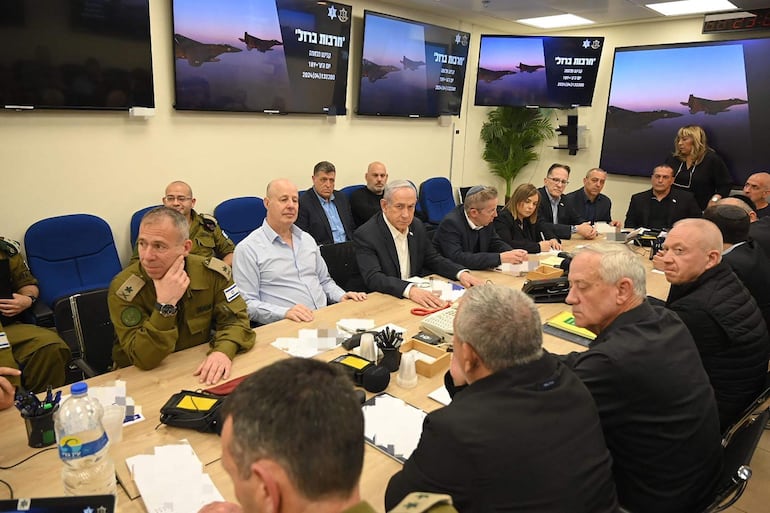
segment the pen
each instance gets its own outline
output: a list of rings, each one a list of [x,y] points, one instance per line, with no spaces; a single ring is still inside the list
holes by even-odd
[[[543,232],[541,230],[540,234],[541,236],[541,240],[543,241],[547,240],[546,239]]]

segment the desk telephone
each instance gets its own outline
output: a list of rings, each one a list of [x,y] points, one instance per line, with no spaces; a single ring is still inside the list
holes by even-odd
[[[431,333],[442,338],[443,342],[451,342],[453,337],[453,323],[459,302],[455,302],[451,307],[447,308],[426,316],[420,323],[420,329]]]

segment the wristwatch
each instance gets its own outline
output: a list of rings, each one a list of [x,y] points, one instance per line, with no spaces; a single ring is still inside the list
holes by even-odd
[[[35,306],[34,305],[38,299],[36,296],[31,295],[27,295],[31,300],[31,306]]]
[[[155,305],[155,309],[164,317],[169,317],[173,316],[177,313],[178,309],[177,305],[167,304],[162,304],[156,301]]]

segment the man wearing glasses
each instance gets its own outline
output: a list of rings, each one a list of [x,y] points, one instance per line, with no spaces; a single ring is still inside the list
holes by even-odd
[[[455,208],[441,222],[433,239],[433,245],[443,256],[470,269],[476,270],[493,268],[503,263],[519,264],[527,258],[526,250],[512,248],[498,236],[492,224],[497,215],[497,203],[498,193],[496,187],[474,186],[467,193],[464,204]]]
[[[591,224],[577,214],[571,206],[563,201],[564,192],[569,182],[570,167],[555,162],[550,167],[544,180],[544,186],[539,189],[541,200],[538,207],[538,217],[545,222],[553,225],[553,233],[560,239],[570,239],[572,235],[576,233],[587,239],[594,239],[598,233]]]
[[[167,186],[162,201],[163,205],[179,212],[189,221],[189,236],[192,242],[191,254],[202,256],[205,258],[213,256],[232,266],[232,262],[235,245],[221,228],[214,217],[208,214],[197,213],[193,208],[196,202],[190,185],[182,181],[174,181]],[[131,262],[138,260],[138,252],[135,246]]]

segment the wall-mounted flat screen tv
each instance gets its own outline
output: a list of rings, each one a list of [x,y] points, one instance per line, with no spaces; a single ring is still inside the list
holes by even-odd
[[[420,117],[434,117],[460,114],[470,33],[365,10],[361,74],[357,114],[366,115]]]
[[[226,1],[194,0],[173,0],[173,15],[176,109],[221,111],[344,115],[352,9],[350,5],[326,1],[292,0],[234,0]]]
[[[3,0],[0,4],[0,106],[10,109],[101,109],[126,110],[134,106],[154,107],[153,81],[148,0]]]
[[[586,36],[578,37],[551,37],[496,35],[481,35],[479,65],[477,74],[475,104],[479,106],[533,106],[551,108],[566,108],[591,105],[604,41],[603,37]]]
[[[767,62],[770,51],[770,38],[616,48],[600,161],[600,166],[608,172],[649,177],[654,166],[663,162],[674,150],[674,139],[679,128],[688,125],[698,125],[704,128],[710,145],[725,161],[736,184],[743,184],[750,173],[767,170],[770,162],[770,115],[770,67]]]

